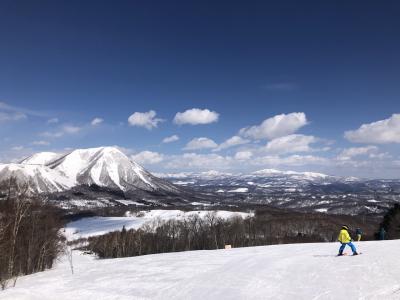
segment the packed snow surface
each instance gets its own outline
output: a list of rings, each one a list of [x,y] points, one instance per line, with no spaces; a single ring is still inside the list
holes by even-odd
[[[217,217],[228,219],[229,217],[238,216],[243,218],[254,215],[251,213],[240,212],[222,211],[223,210],[215,211],[204,210],[200,211],[190,211],[186,212],[179,210],[151,210],[149,211],[140,211],[137,213],[129,213],[129,211],[125,217],[92,217],[80,219],[80,220],[68,223],[64,232],[68,240],[75,240],[81,238],[88,238],[86,237],[101,235],[112,231],[121,230],[124,225],[126,229],[136,229],[147,223],[157,219],[162,220],[178,219],[181,220],[193,215],[197,215],[202,218],[211,213],[215,213]]]
[[[68,261],[63,259],[51,270],[19,278],[16,287],[0,292],[0,299],[30,299],[35,300],[62,299],[180,299],[184,300],[191,299],[297,299],[400,299],[400,261],[398,257],[399,241],[357,242],[358,249],[364,253],[356,257],[349,256],[335,257],[338,247],[336,243],[278,245],[224,250],[196,251],[151,255],[127,258],[99,260],[76,251],[73,252],[74,275],[72,275]]]

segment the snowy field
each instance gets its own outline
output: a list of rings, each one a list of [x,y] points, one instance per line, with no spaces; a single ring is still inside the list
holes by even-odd
[[[139,217],[128,212],[125,217],[96,217],[84,218],[67,224],[64,233],[68,240],[74,240],[91,236],[101,235],[112,231],[121,230],[124,225],[126,229],[137,229],[146,223],[156,219],[166,220],[175,219],[183,219],[192,215],[197,215],[203,218],[212,211],[196,211],[184,212],[180,210],[152,210],[148,211],[141,211]],[[248,216],[252,216],[252,213],[224,211],[220,210],[221,211],[215,211],[216,217],[227,218],[237,216],[244,218]]]
[[[308,299],[400,299],[400,262],[399,255],[400,241],[384,241],[382,242],[361,242],[356,244],[363,253],[359,256],[336,257],[338,243],[277,245],[262,247],[242,248],[227,250],[197,251],[152,255],[128,258],[101,260],[75,252],[73,257],[75,273],[72,275],[68,264],[64,259],[52,270],[19,278],[16,287],[0,292],[0,299],[31,299],[35,300],[72,299],[98,300],[105,299],[208,299]]]

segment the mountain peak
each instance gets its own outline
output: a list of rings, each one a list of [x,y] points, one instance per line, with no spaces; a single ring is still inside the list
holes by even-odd
[[[102,147],[98,147],[83,149],[76,149],[76,151],[85,152],[100,152],[104,154],[121,154],[125,155],[118,147],[114,146],[100,146]]]
[[[322,173],[312,172],[307,172],[287,171],[282,171],[274,169],[261,169],[263,170],[259,170],[252,173],[254,175],[268,176],[275,175],[279,176],[280,175],[300,176],[305,178],[306,179],[326,178],[331,176]]]
[[[147,185],[151,186],[150,180],[146,180],[146,176],[141,176],[145,173],[144,169],[130,159],[116,147],[96,147],[98,148],[78,149],[74,150],[60,159],[54,162],[50,167],[58,170],[70,178],[73,178],[77,184],[95,184],[101,186],[109,186],[125,190],[127,187],[123,184],[130,181],[128,177],[143,177],[142,179]]]
[[[226,176],[232,176],[232,173],[226,173],[214,170],[208,170],[210,171],[206,171],[199,173],[200,176],[209,177]]]
[[[20,164],[27,165],[46,165],[49,163],[50,163],[59,157],[61,154],[53,152],[38,152],[40,153],[36,153],[20,161]]]
[[[142,167],[127,156],[117,147],[106,146],[102,147],[83,149],[76,149],[67,153],[62,154],[51,152],[42,152],[34,154],[21,161],[20,164],[10,164],[2,165],[0,169],[0,181],[5,180],[11,177],[18,177],[21,183],[28,183],[34,187],[31,191],[44,192],[50,192],[66,190],[74,186],[83,185],[95,185],[112,189],[121,190],[125,192],[141,190],[151,192],[155,191],[176,192],[177,188],[173,185],[154,176],[148,172]]]
[[[285,174],[283,173],[285,172],[274,169],[261,169],[263,170],[259,170],[252,173],[255,175],[263,175],[280,174]]]

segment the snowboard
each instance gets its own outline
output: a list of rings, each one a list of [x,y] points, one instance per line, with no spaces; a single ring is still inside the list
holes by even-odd
[[[358,252],[358,255],[349,254],[347,253],[342,253],[344,254],[340,256],[357,256],[362,254],[362,252]],[[338,254],[337,257],[340,257]]]

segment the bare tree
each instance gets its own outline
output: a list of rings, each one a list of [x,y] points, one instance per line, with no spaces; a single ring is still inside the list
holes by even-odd
[[[7,196],[5,200],[0,201],[0,283],[3,290],[6,286],[11,278],[15,286],[17,276],[44,270],[52,266],[54,260],[62,249],[60,231],[61,223],[54,208],[47,204],[45,204],[28,193],[29,185],[27,184],[23,186],[18,185],[15,179],[10,179],[8,186],[0,188],[7,191]]]

